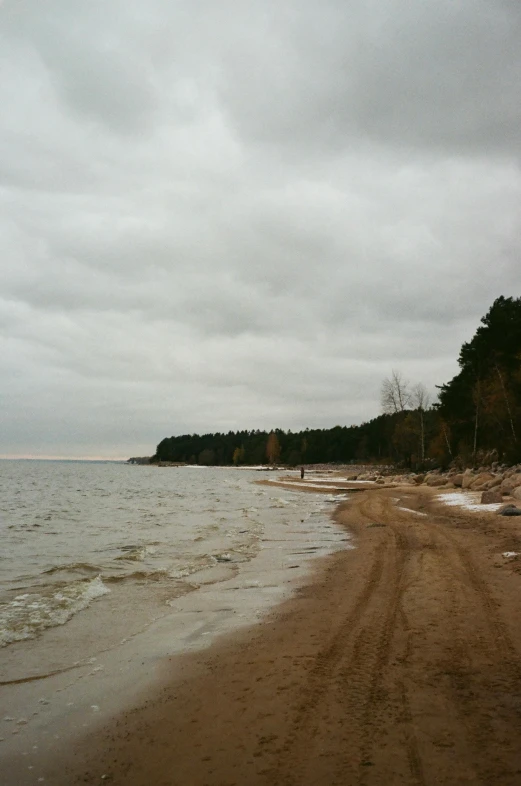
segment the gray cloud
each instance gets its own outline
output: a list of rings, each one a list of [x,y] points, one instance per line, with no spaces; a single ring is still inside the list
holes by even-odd
[[[432,389],[455,373],[458,350],[498,294],[517,295],[521,184],[519,141],[521,103],[520,6],[506,0],[452,3],[360,2],[227,3],[49,2],[4,0],[0,8],[0,179],[2,287],[0,294],[1,454],[122,455],[148,452],[165,434],[231,428],[325,426],[362,421],[377,414],[380,382],[393,366]]]
[[[521,55],[519,49],[521,10],[518,3],[465,0],[456,4],[446,0],[438,3],[409,4],[404,2],[354,3],[347,9],[344,3],[303,3],[284,16],[280,26],[260,8],[254,24],[244,23],[242,45],[232,48],[226,61],[229,75],[238,73],[240,77],[226,80],[223,91],[237,126],[246,137],[281,145],[281,140],[292,147],[296,144],[322,152],[349,149],[354,138],[403,149],[431,149],[445,154],[450,150],[464,155],[481,150],[519,154]]]

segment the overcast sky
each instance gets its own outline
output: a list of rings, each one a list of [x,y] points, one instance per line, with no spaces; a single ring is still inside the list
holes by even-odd
[[[512,0],[106,0],[3,0],[0,4],[0,455],[119,457],[151,454],[160,438],[174,434],[246,428],[298,428],[358,423],[380,414],[380,382],[395,369],[432,390],[457,372],[457,354],[497,295],[520,295],[521,2]]]

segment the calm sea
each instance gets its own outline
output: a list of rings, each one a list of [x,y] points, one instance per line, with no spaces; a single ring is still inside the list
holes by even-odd
[[[36,756],[44,740],[65,739],[67,733],[88,728],[98,714],[114,712],[136,686],[145,684],[163,656],[207,645],[214,636],[252,622],[289,594],[309,568],[310,558],[349,546],[347,535],[329,518],[335,499],[319,493],[303,493],[255,483],[274,473],[220,468],[162,468],[109,463],[0,461],[0,690],[6,715],[0,721],[0,750],[16,757]]]
[[[332,527],[326,512],[332,502],[321,495],[307,495],[256,485],[254,481],[273,474],[220,468],[159,468],[110,463],[84,463],[32,461],[0,461],[0,647],[17,641],[38,639],[51,627],[65,625],[93,603],[102,608],[109,594],[117,590],[124,607],[126,594],[148,605],[156,598],[161,607],[166,600],[197,590],[200,581],[207,583],[240,574],[241,568],[261,550],[263,539],[274,528],[308,533],[310,554],[324,548],[324,535],[330,539],[332,548],[344,535]],[[287,562],[295,561],[289,552]]]

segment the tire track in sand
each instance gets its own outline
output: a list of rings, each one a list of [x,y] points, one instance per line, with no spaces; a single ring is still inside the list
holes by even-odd
[[[406,531],[390,522],[394,515],[394,510],[389,511],[389,504],[373,495],[368,499],[360,499],[355,505],[362,520],[383,525],[381,539],[375,550],[375,558],[365,587],[354,606],[326,647],[319,653],[309,676],[303,700],[299,706],[284,751],[284,761],[274,774],[278,783],[300,784],[305,781],[306,765],[315,752],[313,746],[315,733],[320,725],[327,724],[332,730],[336,720],[336,732],[341,739],[330,765],[324,763],[329,783],[345,783],[348,776],[351,783],[366,784],[371,768],[374,745],[378,743],[378,731],[382,715],[387,707],[381,681],[393,654],[393,637],[398,624],[406,624],[400,602],[406,583],[406,570],[411,552],[411,545]],[[400,709],[404,731],[406,756],[413,785],[421,786],[425,784],[421,759],[412,724],[412,716],[404,687],[400,692]],[[385,574],[385,585],[382,591],[380,584]],[[318,755],[327,758],[327,750]]]
[[[447,671],[450,681],[454,714],[458,717],[473,751],[476,781],[486,786],[493,782],[516,785],[521,781],[521,755],[517,764],[506,766],[501,760],[503,754],[519,749],[518,729],[521,722],[521,709],[511,711],[518,701],[521,682],[521,662],[519,652],[514,643],[491,591],[468,547],[458,538],[459,518],[439,515],[435,518],[438,538],[446,544],[449,567],[454,579],[451,597],[451,613],[446,621],[452,629],[451,637],[450,659],[447,663]],[[463,582],[466,591],[457,591]],[[471,628],[464,622],[472,618]]]
[[[371,624],[376,633],[376,653],[372,659],[369,647],[355,647],[359,658],[354,658],[350,666],[349,683],[346,687],[346,700],[352,692],[350,684],[359,677],[356,667],[360,665],[360,657],[369,662],[370,675],[360,728],[361,741],[360,762],[358,770],[358,784],[364,786],[371,777],[375,745],[379,745],[379,729],[383,720],[389,711],[392,698],[387,696],[382,687],[385,674],[393,653],[393,639],[399,622],[404,632],[408,632],[408,625],[402,605],[402,599],[406,584],[406,571],[411,555],[411,544],[408,534],[408,527],[400,524],[398,512],[385,497],[378,499],[372,497],[367,501],[370,508],[377,507],[378,519],[386,522],[395,537],[394,568],[390,578],[392,585],[389,589],[389,599],[382,612],[380,620],[371,619]],[[412,716],[405,687],[402,682],[399,686],[399,696],[405,748],[412,781],[418,786],[424,786],[425,782],[421,758],[413,726]],[[407,661],[409,645],[409,637],[407,647],[403,657]]]
[[[374,561],[363,589],[354,604],[324,648],[318,653],[303,690],[303,696],[297,708],[283,752],[275,769],[270,771],[275,783],[284,783],[288,786],[301,784],[306,767],[306,760],[316,731],[320,723],[319,710],[334,682],[334,674],[345,654],[354,631],[363,619],[365,610],[370,603],[381,580],[386,561],[385,541],[377,546]]]

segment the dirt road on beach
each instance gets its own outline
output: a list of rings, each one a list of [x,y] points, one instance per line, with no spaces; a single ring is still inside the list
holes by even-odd
[[[400,488],[358,492],[337,514],[354,534],[356,549],[326,559],[311,582],[265,622],[205,652],[172,662],[164,683],[141,707],[121,717],[87,744],[80,745],[46,782],[65,785],[108,782],[122,786],[338,786],[430,786],[436,784],[480,784],[484,786],[520,786],[521,777],[521,562],[501,555],[508,551],[521,551],[521,524],[519,520],[443,507],[430,489]]]

